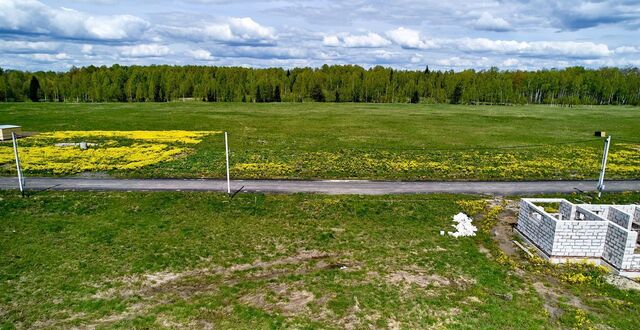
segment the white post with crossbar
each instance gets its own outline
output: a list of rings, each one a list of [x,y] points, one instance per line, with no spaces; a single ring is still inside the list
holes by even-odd
[[[18,146],[17,137],[15,133],[16,132],[12,132],[12,137],[14,153],[17,172],[18,174],[19,188],[22,195],[24,196],[24,192],[25,186],[24,178],[21,167],[18,150]]]
[[[224,133],[225,141],[225,145],[226,163],[226,167],[227,187],[227,193],[229,194],[231,193],[230,182],[229,162],[229,153],[228,140],[228,136],[227,132]]]
[[[605,187],[604,182],[607,160],[609,149],[611,138],[609,135],[605,141],[605,144],[604,149],[600,175],[597,188],[598,192],[598,197],[601,197],[601,194]]]

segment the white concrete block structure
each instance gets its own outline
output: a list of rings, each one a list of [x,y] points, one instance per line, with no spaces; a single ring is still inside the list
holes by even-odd
[[[20,135],[22,131],[20,126],[12,125],[0,125],[0,141],[11,140],[12,140],[12,133],[15,133],[16,135]]]
[[[516,230],[526,241],[536,247],[540,255],[556,263],[586,260],[608,266],[621,275],[636,277],[640,276],[640,247],[638,243],[638,231],[640,231],[640,205],[610,205],[574,204],[564,199],[522,199]]]

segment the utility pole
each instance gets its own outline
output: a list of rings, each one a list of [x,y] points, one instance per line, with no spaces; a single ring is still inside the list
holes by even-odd
[[[611,136],[608,136],[605,141],[604,149],[601,167],[600,175],[597,188],[598,192],[598,197],[601,197],[602,191],[603,191],[605,187],[604,182],[607,160],[609,149],[611,138]]]
[[[228,194],[231,194],[230,181],[229,162],[229,154],[228,139],[228,135],[226,131],[225,131],[224,135],[225,139],[225,146],[226,162],[226,166],[227,186],[227,190]]]
[[[16,132],[12,132],[12,138],[16,167],[18,175],[19,187],[22,197],[24,197],[25,196],[24,191],[25,186],[24,177],[22,173],[22,172],[18,151],[18,146],[17,137],[15,133]]]

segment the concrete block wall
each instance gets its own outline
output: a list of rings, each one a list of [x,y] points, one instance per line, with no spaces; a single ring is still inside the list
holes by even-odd
[[[606,218],[608,213],[609,205],[584,204],[578,204],[575,208],[580,208],[584,210],[588,210],[589,211],[595,215],[604,218]]]
[[[640,254],[635,254],[636,244],[638,236],[638,232],[632,231],[628,231],[628,234],[625,246],[623,261],[621,268],[626,269],[640,269],[640,268],[637,262],[638,258],[635,257],[640,257]]]
[[[531,203],[523,199],[521,202],[517,228],[524,235],[536,245],[544,252],[549,255],[552,253],[557,221],[552,217],[541,212]]]
[[[634,255],[626,256],[623,263],[621,268],[626,271],[640,271],[640,254],[636,254]]]
[[[576,209],[576,213],[579,213],[583,215],[580,219],[576,214],[575,219],[575,221],[579,219],[583,221],[606,221],[602,217],[598,215],[593,212],[594,210],[602,213],[606,212],[607,208],[600,211],[596,210],[595,209],[591,207],[587,208],[577,204]]]
[[[614,207],[623,212],[633,215],[634,211],[635,211],[636,205],[609,205],[610,207]]]
[[[559,221],[557,224],[554,238],[552,255],[556,256],[573,257],[600,257],[603,253],[608,225],[607,221]]]
[[[625,229],[630,230],[631,228],[631,215],[613,206],[611,206],[608,213],[607,214],[607,219],[612,222],[620,226]]]
[[[518,230],[548,256],[559,262],[565,261],[574,257],[595,259],[602,258],[622,273],[631,274],[640,274],[640,253],[636,253],[637,241],[639,233],[633,230],[632,221],[640,222],[640,207],[636,205],[575,205],[565,200],[557,199],[522,199],[521,204],[521,210],[518,221]],[[559,203],[559,220],[533,203]]]
[[[559,211],[559,212],[562,216],[562,220],[573,220],[572,216],[573,216],[575,212],[575,205],[565,200],[564,200],[560,202]]]
[[[609,225],[608,228],[602,258],[608,262],[612,265],[618,268],[622,267],[623,265],[624,258],[627,245],[627,240],[629,235],[628,231],[618,226],[614,225]]]

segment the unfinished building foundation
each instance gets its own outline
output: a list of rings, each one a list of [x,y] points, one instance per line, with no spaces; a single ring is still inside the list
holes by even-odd
[[[640,228],[640,207],[636,205],[610,205],[574,204],[564,199],[522,199],[516,230],[524,239],[537,248],[540,255],[555,263],[578,261],[590,261],[595,263],[609,266],[613,271],[624,276],[635,277],[640,276],[640,251],[638,243],[638,232]]]

